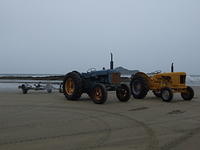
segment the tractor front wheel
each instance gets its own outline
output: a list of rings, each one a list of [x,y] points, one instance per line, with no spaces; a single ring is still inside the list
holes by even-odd
[[[173,91],[169,88],[166,87],[166,88],[161,89],[161,96],[162,100],[166,102],[170,102],[172,100],[173,96]]]
[[[116,91],[116,95],[119,100],[119,101],[123,102],[127,102],[130,98],[131,94],[130,95],[130,90],[128,86],[124,84],[121,84],[120,87],[118,87]]]
[[[102,84],[95,84],[91,91],[90,96],[95,104],[102,104],[106,102],[107,98],[107,91],[104,85]]]
[[[188,101],[193,99],[194,96],[194,92],[192,88],[188,86],[186,90],[186,92],[182,92],[181,95],[183,99]]]

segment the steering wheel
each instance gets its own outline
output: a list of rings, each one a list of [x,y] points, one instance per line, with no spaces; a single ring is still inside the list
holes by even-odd
[[[90,72],[92,72],[96,71],[96,68],[91,68],[87,70],[88,74]]]
[[[158,74],[162,72],[161,70],[157,70],[153,72],[154,74]]]

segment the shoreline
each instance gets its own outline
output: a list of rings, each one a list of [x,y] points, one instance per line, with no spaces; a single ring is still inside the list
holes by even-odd
[[[22,77],[18,76],[20,77],[12,76],[4,76],[0,77],[0,80],[63,80],[64,79],[64,75],[61,75],[57,76],[51,76],[37,77],[29,76],[25,77],[21,76]]]

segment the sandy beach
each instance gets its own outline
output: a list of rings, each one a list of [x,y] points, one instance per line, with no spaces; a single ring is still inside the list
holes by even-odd
[[[179,95],[176,95],[171,103],[162,102],[159,98],[155,98],[150,92],[144,100],[136,100],[132,98],[128,103],[122,103],[118,101],[114,93],[109,93],[107,102],[103,105],[96,105],[89,99],[87,95],[83,95],[80,101],[67,101],[61,93],[55,92],[48,94],[45,92],[36,92],[30,91],[30,93],[23,95],[20,90],[9,92],[4,91],[0,92],[0,150],[53,150],[57,149],[62,150],[85,150],[89,149],[102,150],[200,150],[200,145],[199,141],[200,137],[200,88],[195,86],[195,98],[191,101],[183,101]]]

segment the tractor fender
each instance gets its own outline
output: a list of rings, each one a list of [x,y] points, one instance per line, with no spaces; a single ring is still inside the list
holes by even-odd
[[[146,73],[142,72],[138,72],[134,74],[131,76],[131,79],[138,78],[142,78],[146,80],[149,86],[150,84],[151,79]]]

